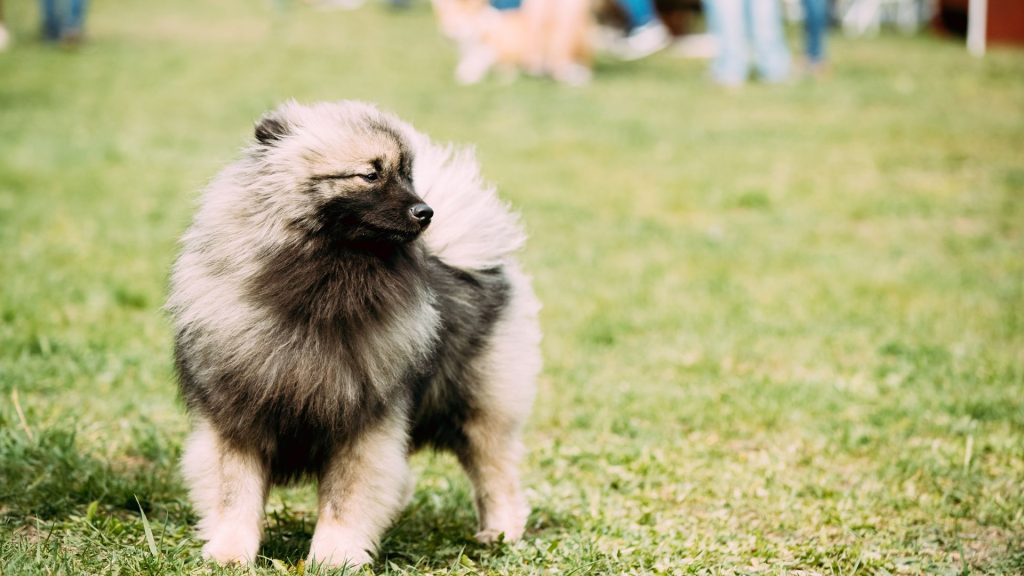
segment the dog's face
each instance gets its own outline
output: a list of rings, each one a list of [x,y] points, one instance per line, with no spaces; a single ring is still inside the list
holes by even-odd
[[[401,244],[413,241],[430,223],[434,211],[415,193],[412,178],[413,155],[407,134],[408,128],[395,118],[367,105],[355,102],[323,103],[310,107],[289,103],[264,116],[254,129],[257,143],[250,153],[262,163],[258,184],[271,210],[307,234],[323,236],[332,243],[355,245]]]

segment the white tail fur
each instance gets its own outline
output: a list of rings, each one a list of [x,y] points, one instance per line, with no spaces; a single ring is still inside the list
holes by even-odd
[[[423,239],[430,251],[449,265],[461,268],[478,269],[498,266],[511,254],[521,248],[525,241],[525,234],[516,215],[498,198],[495,188],[482,180],[475,155],[471,149],[435,144],[424,135],[417,133],[414,137],[415,161],[413,177],[416,191],[434,210],[433,224],[424,233]]]

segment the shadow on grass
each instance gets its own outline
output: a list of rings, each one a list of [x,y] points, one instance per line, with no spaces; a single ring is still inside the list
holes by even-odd
[[[476,528],[476,519],[471,499],[465,491],[456,489],[441,494],[428,490],[421,490],[385,536],[378,550],[376,566],[382,568],[390,563],[402,566],[414,566],[420,569],[439,569],[458,563],[463,556],[477,562],[501,558],[510,551],[508,544],[482,545],[473,538]],[[268,559],[281,560],[292,567],[307,556],[316,520],[314,516],[303,512],[294,512],[286,508],[269,514],[260,555]],[[530,516],[526,539],[560,532],[567,524],[567,519],[554,510],[542,507],[534,510]]]
[[[420,492],[408,508],[384,538],[380,550],[378,563],[394,562],[399,565],[408,564],[421,569],[440,569],[457,563],[464,556],[476,562],[498,559],[510,552],[509,544],[484,545],[477,542],[473,536],[477,529],[477,522],[471,498],[466,491],[456,489],[446,494],[426,493]],[[542,506],[534,508],[528,521],[526,539],[559,532],[568,525],[567,519],[556,511]]]
[[[308,553],[316,518],[304,512],[294,512],[286,508],[268,513],[265,525],[265,530],[259,555],[271,559],[281,560],[290,565],[294,565],[305,558]]]

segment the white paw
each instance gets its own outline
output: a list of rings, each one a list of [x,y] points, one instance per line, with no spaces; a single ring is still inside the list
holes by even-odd
[[[518,541],[523,535],[529,513],[529,507],[522,503],[510,505],[495,513],[488,514],[483,527],[475,536],[476,541],[487,544],[500,541],[509,542]]]
[[[344,547],[337,547],[337,549],[330,551],[325,551],[311,552],[307,562],[312,565],[334,568],[346,566],[350,568],[357,568],[372,563],[373,559],[371,555],[366,551],[361,549],[344,549]]]
[[[477,532],[473,537],[479,542],[485,544],[489,544],[505,540],[507,540],[504,531],[495,529],[488,529]]]
[[[339,534],[329,535],[316,533],[314,536],[308,559],[310,563],[328,567],[338,567],[347,566],[355,568],[372,563],[373,559],[366,547],[358,545],[354,540]]]
[[[504,523],[496,523],[482,529],[475,535],[475,539],[479,542],[487,544],[502,541],[511,543],[519,540],[523,535],[525,528],[526,520],[525,516],[521,518],[516,518]]]
[[[476,533],[474,537],[478,542],[485,544],[489,544],[501,541],[508,543],[518,541],[522,536],[524,531],[524,527],[505,529],[490,528],[482,530]]]
[[[222,564],[238,563],[244,565],[251,563],[256,557],[259,546],[259,532],[225,528],[220,530],[203,546],[202,553],[204,558],[210,559]]]

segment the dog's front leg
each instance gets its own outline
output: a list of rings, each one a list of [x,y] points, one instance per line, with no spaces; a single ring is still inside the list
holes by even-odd
[[[310,562],[329,566],[359,566],[373,561],[371,556],[384,532],[391,524],[405,503],[409,474],[407,459],[408,438],[404,419],[396,415],[388,417],[334,453],[321,475],[319,489],[320,511],[310,550]]]
[[[182,460],[182,468],[196,512],[200,517],[198,528],[200,539],[207,541],[202,550],[203,556],[223,564],[236,562],[246,564],[255,559],[260,543],[262,515],[269,485],[268,466],[258,457],[227,444],[206,421],[199,421],[188,441]]]

